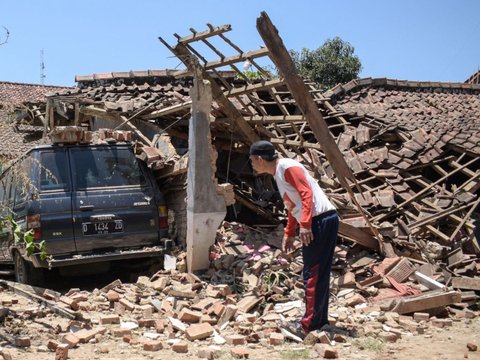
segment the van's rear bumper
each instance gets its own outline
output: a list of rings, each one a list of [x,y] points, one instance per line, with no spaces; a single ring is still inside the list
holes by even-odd
[[[162,256],[165,252],[168,246],[156,246],[154,247],[148,247],[136,250],[121,250],[108,252],[104,252],[96,254],[74,255],[70,257],[52,257],[47,260],[40,259],[39,255],[30,256],[29,258],[32,262],[33,266],[37,268],[63,267],[68,266],[85,264],[94,263],[133,259],[150,258]]]

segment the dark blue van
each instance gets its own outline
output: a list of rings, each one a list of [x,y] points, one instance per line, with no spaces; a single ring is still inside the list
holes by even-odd
[[[46,145],[33,148],[27,154],[4,171],[0,177],[0,203],[2,207],[2,219],[12,212],[16,221],[26,230],[33,229],[35,241],[45,240],[48,259],[42,260],[39,253],[27,257],[23,244],[14,244],[12,235],[5,226],[0,233],[0,263],[13,263],[17,281],[25,283],[39,283],[45,268],[128,259],[160,256],[168,244],[168,224],[167,207],[151,171],[134,154],[131,143],[113,143],[96,145],[89,144],[81,145]]]

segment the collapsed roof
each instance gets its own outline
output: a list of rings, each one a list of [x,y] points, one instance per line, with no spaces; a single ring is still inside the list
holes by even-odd
[[[32,113],[29,121],[49,127],[65,124],[90,125],[95,121],[114,127],[123,126],[137,131],[140,140],[154,147],[159,147],[158,134],[167,132],[176,148],[185,148],[192,100],[188,95],[194,79],[211,80],[214,99],[211,124],[212,142],[220,153],[217,174],[221,180],[235,184],[236,200],[274,222],[282,213],[269,180],[253,178],[247,163],[248,145],[258,139],[269,139],[283,156],[297,158],[312,172],[340,211],[342,222],[340,234],[343,238],[373,249],[381,247],[382,251],[429,261],[443,256],[451,250],[460,247],[469,254],[478,254],[480,250],[475,234],[480,184],[478,166],[480,151],[479,125],[480,85],[474,84],[402,81],[390,79],[360,79],[338,86],[323,94],[307,81],[305,85],[332,137],[353,178],[348,179],[350,186],[345,185],[335,168],[338,164],[326,155],[327,144],[320,142],[304,109],[295,98],[299,95],[288,86],[284,76],[271,69],[272,52],[266,47],[245,52],[225,36],[232,28],[228,25],[217,27],[209,25],[207,31],[199,32],[192,28],[190,36],[177,36],[175,47],[160,39],[188,68],[182,71],[161,70],[77,76],[78,88],[50,96],[42,114]]]

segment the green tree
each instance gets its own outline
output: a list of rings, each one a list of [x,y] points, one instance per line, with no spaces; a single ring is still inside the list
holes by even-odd
[[[315,82],[320,90],[326,90],[340,83],[345,83],[357,78],[362,67],[360,59],[354,53],[354,46],[338,37],[332,39],[327,39],[322,46],[315,50],[311,50],[304,48],[299,52],[292,50],[290,52],[294,62],[300,75]]]

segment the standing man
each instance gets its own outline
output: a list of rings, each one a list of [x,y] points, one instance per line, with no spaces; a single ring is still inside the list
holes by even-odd
[[[306,308],[305,313],[301,321],[288,325],[287,330],[303,338],[308,332],[320,329],[328,324],[329,285],[331,268],[337,236],[339,221],[335,208],[328,199],[316,181],[299,162],[286,158],[279,159],[272,144],[263,140],[250,145],[250,159],[253,169],[259,174],[265,173],[273,175],[279,191],[288,212],[288,219],[282,243],[282,251],[287,252],[292,251],[296,233],[297,223],[300,227],[299,234],[302,245],[302,253],[304,265],[303,274]]]

